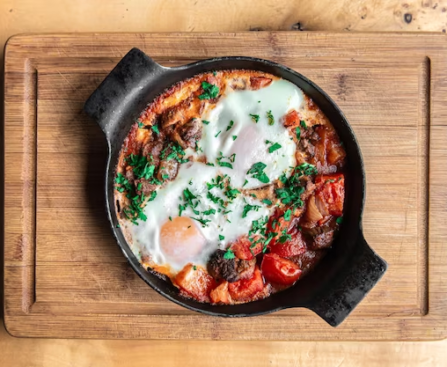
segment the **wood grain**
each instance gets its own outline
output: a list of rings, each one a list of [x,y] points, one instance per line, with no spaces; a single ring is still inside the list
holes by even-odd
[[[445,70],[442,66],[447,58],[446,37],[402,34],[281,33],[192,34],[127,34],[22,36],[11,39],[6,50],[5,82],[6,132],[5,157],[5,213],[7,217],[5,249],[5,319],[8,330],[15,335],[30,336],[133,338],[268,339],[294,340],[301,339],[395,339],[406,340],[442,338],[446,336],[445,309],[446,277],[442,271],[447,255],[441,243],[446,236],[439,202],[446,190],[439,178],[447,173],[439,160],[447,154],[441,137],[446,135]],[[309,311],[292,309],[256,319],[230,320],[210,318],[190,312],[170,303],[150,289],[133,272],[122,257],[111,235],[104,213],[102,186],[105,160],[105,142],[98,127],[82,114],[82,104],[117,61],[132,46],[140,47],[163,65],[173,66],[205,57],[238,54],[268,58],[298,70],[324,88],[341,107],[357,134],[365,160],[367,179],[367,199],[363,223],[365,235],[373,248],[389,262],[389,272],[341,327],[333,330]],[[432,167],[436,167],[438,180],[432,180]]]

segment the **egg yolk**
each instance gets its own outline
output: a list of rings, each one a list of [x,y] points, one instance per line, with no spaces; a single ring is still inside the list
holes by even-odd
[[[162,251],[167,258],[172,262],[181,263],[187,262],[191,260],[201,252],[206,243],[206,239],[205,238],[197,227],[193,220],[187,217],[177,217],[166,222],[162,227],[160,233],[160,243]]]

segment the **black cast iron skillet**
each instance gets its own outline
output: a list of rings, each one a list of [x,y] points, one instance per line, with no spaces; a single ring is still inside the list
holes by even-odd
[[[89,98],[84,107],[85,112],[96,120],[104,132],[107,140],[109,153],[106,171],[105,189],[107,212],[113,231],[119,246],[137,274],[155,290],[170,300],[189,309],[213,316],[239,317],[261,315],[292,307],[304,307],[312,310],[332,326],[339,325],[379,280],[386,270],[387,265],[367,244],[363,236],[361,223],[365,192],[365,176],[361,152],[352,129],[341,111],[325,92],[304,76],[284,66],[265,60],[247,57],[224,57],[205,60],[174,68],[166,68],[156,63],[141,51],[134,48],[124,57]],[[332,248],[327,255],[310,274],[302,279],[294,286],[260,301],[240,305],[224,306],[214,306],[183,298],[172,284],[145,270],[131,251],[120,229],[115,227],[118,223],[114,203],[114,180],[116,165],[122,144],[129,131],[132,124],[146,106],[158,95],[171,85],[200,73],[225,69],[248,69],[264,71],[283,78],[295,84],[311,97],[326,115],[334,126],[344,144],[348,162],[348,173],[346,179],[346,192],[344,220]]]

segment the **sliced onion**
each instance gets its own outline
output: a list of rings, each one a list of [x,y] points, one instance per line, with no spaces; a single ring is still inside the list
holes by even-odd
[[[316,223],[320,220],[323,219],[323,216],[317,207],[316,202],[315,196],[313,194],[309,199],[307,209],[305,216],[308,222],[312,223]]]

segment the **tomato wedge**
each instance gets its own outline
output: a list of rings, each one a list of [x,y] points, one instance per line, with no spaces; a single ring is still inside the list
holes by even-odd
[[[259,242],[253,246],[247,236],[242,236],[236,240],[236,241],[231,247],[236,257],[242,260],[251,260],[262,251],[262,244]]]
[[[212,303],[215,304],[230,304],[231,302],[231,297],[229,293],[228,287],[229,283],[225,281],[218,286],[210,292],[210,298]]]
[[[206,270],[199,266],[194,266],[191,264],[187,264],[176,276],[173,280],[173,283],[178,286],[181,290],[191,297],[201,302],[209,302],[209,296],[210,292],[216,285],[214,280],[206,271]]]
[[[261,266],[262,274],[266,280],[275,283],[283,285],[291,285],[298,280],[302,272],[300,268],[296,264],[289,260],[281,257],[276,254],[269,253],[265,255],[262,262]]]
[[[323,203],[324,207],[323,212],[327,211],[331,215],[336,216],[340,216],[343,214],[344,196],[345,192],[344,183],[344,174],[332,174],[330,175],[325,175],[317,176],[315,180],[316,188],[316,198],[318,199],[318,203]]]
[[[305,252],[307,248],[303,237],[301,232],[297,232],[292,235],[292,239],[284,243],[277,242],[274,244],[269,246],[270,252],[286,258],[299,255]]]
[[[237,301],[248,301],[252,300],[254,296],[258,293],[263,290],[264,284],[261,273],[258,267],[256,265],[252,278],[240,280],[236,282],[229,283],[228,288],[230,294],[233,299]]]

